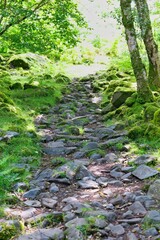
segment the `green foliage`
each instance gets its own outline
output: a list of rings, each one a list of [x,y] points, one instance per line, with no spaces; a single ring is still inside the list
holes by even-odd
[[[28,51],[36,52],[36,51],[49,53],[51,49],[62,51],[65,47],[70,47],[75,45],[79,39],[79,28],[86,25],[86,24],[81,14],[78,10],[77,5],[74,1],[70,0],[59,1],[57,0],[52,1],[48,0],[42,0],[40,1],[32,0],[28,2],[27,0],[23,1],[14,1],[9,0],[6,4],[4,0],[0,4],[0,24],[0,37],[1,35],[0,41],[1,45],[0,50],[2,52],[7,52],[10,50],[15,49],[21,52],[21,50]]]

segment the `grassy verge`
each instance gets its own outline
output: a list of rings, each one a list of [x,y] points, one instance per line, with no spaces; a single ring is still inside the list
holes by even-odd
[[[2,87],[0,94],[0,167],[0,203],[3,204],[7,202],[9,192],[13,191],[13,187],[16,182],[28,182],[32,170],[40,164],[41,156],[41,150],[38,136],[35,129],[34,120],[37,115],[47,111],[49,107],[54,106],[61,97],[62,92],[64,91],[69,79],[64,76],[59,74],[52,68],[51,68],[41,72],[34,69],[30,71],[25,71],[21,69],[17,70],[10,70],[8,69],[1,72],[1,77],[0,82]],[[11,138],[6,136],[8,131],[13,131],[17,133],[17,136]]]

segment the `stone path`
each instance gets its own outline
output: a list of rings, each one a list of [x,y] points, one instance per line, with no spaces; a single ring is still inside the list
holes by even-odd
[[[9,209],[8,212],[13,216],[17,216],[25,222],[25,234],[15,239],[18,240],[27,240],[31,239],[36,240],[62,239],[77,240],[90,239],[119,240],[160,239],[158,223],[160,223],[160,212],[157,211],[158,206],[156,200],[150,195],[142,191],[143,179],[157,175],[157,171],[147,166],[146,163],[153,161],[153,157],[148,155],[142,156],[136,159],[137,167],[129,166],[128,161],[135,157],[128,154],[128,144],[127,131],[119,124],[107,126],[102,121],[101,110],[96,102],[100,99],[92,92],[90,81],[84,81],[80,83],[75,79],[69,86],[69,93],[64,96],[60,103],[50,110],[48,114],[43,114],[37,117],[35,121],[38,131],[41,136],[41,141],[43,152],[43,160],[41,169],[34,173],[31,181],[29,187],[22,183],[17,184],[16,189],[27,189],[22,198],[22,205],[15,209]]]

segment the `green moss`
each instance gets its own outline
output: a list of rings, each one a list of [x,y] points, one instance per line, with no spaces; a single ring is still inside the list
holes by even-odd
[[[158,125],[160,125],[160,109],[159,109],[155,111],[154,114],[154,119],[153,119],[155,124]]]
[[[126,101],[125,100],[125,104],[129,107],[131,107],[136,101],[137,97],[137,93],[133,93],[131,97],[128,97]]]
[[[8,240],[13,238],[14,237],[19,235],[22,229],[17,228],[14,224],[10,224],[2,223],[0,225],[1,228],[0,233],[0,239],[3,240]]]
[[[144,134],[144,129],[140,126],[135,126],[131,128],[128,133],[128,137],[132,139],[136,139],[142,137]]]
[[[114,92],[117,87],[124,87],[129,88],[131,86],[130,82],[125,81],[124,79],[119,79],[121,80],[117,79],[119,80],[113,80],[109,82],[109,85],[107,91],[110,92]]]
[[[158,105],[157,107],[155,103],[147,103],[149,104],[145,104],[144,115],[144,120],[146,121],[153,120],[155,112],[158,110]]]
[[[64,75],[59,73],[59,75],[58,73],[55,77],[54,75],[54,80],[58,83],[69,83],[71,81],[70,78]]]
[[[147,127],[144,134],[147,138],[151,140],[155,139],[159,139],[160,137],[160,127],[153,125],[155,124],[150,123]]]
[[[113,112],[109,112],[108,114],[104,115],[104,118],[102,118],[106,121],[113,118],[114,115],[115,117],[115,111],[111,111]]]

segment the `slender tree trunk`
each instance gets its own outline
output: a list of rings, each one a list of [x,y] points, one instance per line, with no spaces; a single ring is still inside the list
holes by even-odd
[[[141,30],[141,35],[144,42],[145,46],[149,61],[149,73],[148,78],[149,84],[151,88],[155,89],[160,87],[160,61],[158,53],[158,47],[154,40],[151,23],[148,5],[146,0],[135,0],[137,10],[139,19],[139,22]]]
[[[132,13],[131,4],[131,0],[120,0],[120,3],[122,15],[122,21],[125,28],[126,39],[130,54],[131,60],[132,65],[137,82],[137,91],[139,99],[140,99],[144,102],[148,102],[153,100],[153,96],[151,91],[149,87],[146,71],[144,64],[142,62],[136,37],[136,35],[134,25],[134,19]]]

